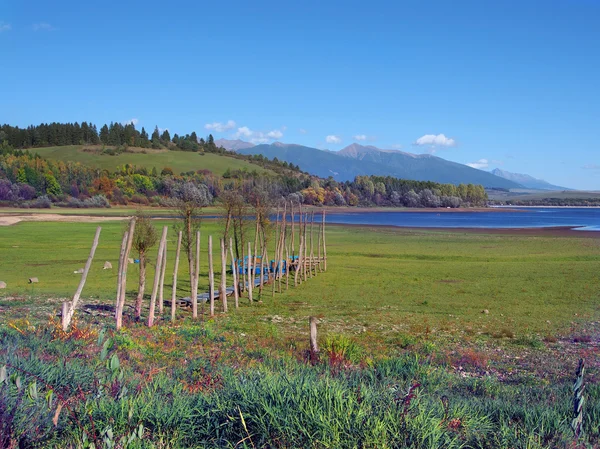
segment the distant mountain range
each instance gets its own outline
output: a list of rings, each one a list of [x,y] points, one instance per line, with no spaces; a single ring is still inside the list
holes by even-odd
[[[493,170],[492,169],[491,173],[502,178],[510,180],[530,189],[545,190],[555,191],[558,190],[573,190],[568,188],[559,186],[553,185],[544,180],[538,179],[526,174],[513,173],[503,170],[497,168]]]
[[[249,142],[247,142],[237,139],[238,140],[219,139],[215,141],[216,146],[225,148],[226,150],[235,151],[254,147],[255,145]]]
[[[272,144],[263,144],[239,149],[235,151],[245,155],[260,154],[271,159],[276,157],[280,160],[289,162],[299,166],[302,170],[324,178],[331,176],[338,181],[352,180],[359,175],[393,176],[398,178],[456,184],[465,183],[481,184],[485,187],[494,188],[523,188],[519,183],[500,177],[485,171],[475,169],[465,165],[453,162],[429,154],[417,155],[395,150],[383,150],[373,146],[364,146],[357,144],[352,144],[337,152],[324,150],[293,144],[287,144],[276,142]],[[234,148],[228,141],[229,150]]]

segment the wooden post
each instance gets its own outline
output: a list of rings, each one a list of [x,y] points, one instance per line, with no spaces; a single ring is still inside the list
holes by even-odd
[[[254,267],[254,259],[255,255],[252,251],[252,247],[251,244],[248,248],[248,285],[253,287],[254,289],[254,270],[249,268]]]
[[[288,248],[286,245],[285,249],[286,265],[286,290],[288,290],[289,286],[289,279],[290,261],[290,257]]]
[[[213,254],[212,235],[209,235],[208,240],[208,252],[209,274],[209,290],[210,312],[210,317],[214,316],[214,295],[215,291],[214,284],[214,273],[213,258]]]
[[[182,238],[182,231],[179,231],[177,245],[175,263],[173,275],[172,299],[171,304],[171,321],[174,322],[176,313],[176,299],[177,279],[179,263],[180,253]]]
[[[126,277],[128,266],[129,253],[130,253],[133,242],[135,226],[135,219],[132,219],[128,230],[124,236],[123,240],[124,244],[121,248],[121,258],[119,265],[120,265],[118,277],[117,296],[115,311],[116,323],[116,329],[120,330],[122,326],[122,317],[125,300],[126,290]]]
[[[325,273],[327,270],[327,253],[326,249],[325,228],[325,211],[323,211],[322,216],[322,234],[323,248],[324,268]]]
[[[198,292],[199,277],[200,257],[200,238],[201,236],[200,231],[196,231],[196,236],[195,255],[193,279],[191,296],[192,304],[192,308],[193,318],[198,318],[198,306],[197,302]]]
[[[120,304],[121,310],[124,306],[126,295],[126,283],[128,267],[129,263],[128,262],[133,242],[136,222],[134,217],[133,219],[132,217],[129,228],[127,244],[124,259],[125,264],[124,264],[122,273],[120,297]]]
[[[320,272],[322,272],[322,252],[321,248],[322,242],[322,236],[321,225],[319,225],[318,236],[318,262],[317,264],[319,273]]]
[[[160,277],[162,270],[163,255],[166,243],[166,239],[168,227],[164,225],[161,239],[159,245],[154,280],[152,293],[150,303],[150,307],[148,321],[148,327],[152,327],[154,323],[156,300],[159,285]]]
[[[318,344],[317,339],[317,318],[313,316],[309,317],[310,333],[310,350],[311,360],[315,360],[319,352]]]
[[[229,243],[229,248],[232,262],[233,284],[234,292],[235,308],[237,309],[239,306],[239,295],[238,288],[239,290],[238,273],[239,273],[238,268],[238,261],[235,259],[233,251],[233,242],[231,237]]]
[[[280,236],[279,250],[277,256],[276,262],[278,269],[277,277],[278,281],[278,291],[280,294],[282,290],[281,285],[282,274],[283,264],[282,262],[285,244],[286,219],[287,209],[287,204],[284,204],[284,212],[283,212]]]
[[[252,304],[253,300],[252,294],[253,290],[253,280],[251,275],[253,264],[252,265],[251,248],[251,244],[252,243],[248,242],[248,255],[249,253],[247,266],[248,274],[248,296],[250,304]]]
[[[115,308],[116,330],[120,330],[122,326],[122,308],[120,307],[122,278],[123,264],[129,262],[126,260],[124,260],[128,237],[128,231],[125,231],[123,236],[121,248],[120,253],[119,264],[119,268],[117,282],[117,295],[116,299]]]
[[[226,270],[227,254],[225,244],[225,239],[220,239],[221,247],[221,275],[220,294],[224,313],[227,313],[228,310],[226,286]]]
[[[294,286],[298,285],[299,278],[301,282],[301,269],[303,262],[304,264],[303,257],[303,241],[302,234],[300,231],[299,238],[299,247],[298,260],[296,264],[296,267],[294,277]]]
[[[163,253],[163,257],[161,267],[161,272],[159,290],[159,314],[163,315],[162,314],[164,310],[164,281],[166,269],[167,259],[167,241],[165,238],[165,241]]]
[[[313,277],[314,259],[314,253],[313,238],[314,216],[314,210],[311,214],[310,236],[310,259],[309,267],[310,277]]]
[[[245,253],[246,249],[244,247],[242,243],[242,257],[241,261],[242,271],[242,292],[246,292],[246,281],[247,275],[246,270],[244,266],[245,260],[246,262]],[[246,267],[247,269],[247,264]]]
[[[307,265],[306,260],[308,256],[308,242],[307,229],[308,213],[305,214],[304,223],[303,235],[304,247],[304,252],[303,257],[304,255],[303,272],[303,281],[307,281]]]
[[[62,324],[63,330],[66,332],[70,324],[79,300],[86,281],[86,279],[90,269],[98,243],[101,230],[99,226],[96,231],[92,246],[80,282],[72,301],[68,303],[68,308],[63,304]],[[65,309],[67,309],[65,314]]]
[[[260,250],[261,257],[259,269],[260,274],[259,281],[259,298],[261,298],[263,290],[264,282],[264,276],[263,276],[265,264],[266,254],[266,237],[263,228],[262,233],[262,239],[261,237],[260,242],[261,252]],[[256,260],[254,260],[255,266],[256,264]]]
[[[293,201],[289,204],[291,204],[291,250],[292,260],[295,255],[295,213],[293,205]]]

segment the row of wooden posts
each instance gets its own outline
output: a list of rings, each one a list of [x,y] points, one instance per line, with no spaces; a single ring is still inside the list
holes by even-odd
[[[261,295],[266,283],[271,283],[272,295],[277,291],[282,293],[282,281],[285,276],[285,290],[289,288],[290,270],[294,269],[294,287],[321,272],[327,271],[327,249],[325,237],[325,212],[322,213],[321,221],[318,225],[318,249],[316,255],[314,249],[314,213],[303,213],[301,208],[297,224],[293,208],[291,214],[291,219],[288,223],[287,205],[285,205],[280,219],[279,209],[275,226],[275,265],[264,263],[268,260],[267,243],[264,232],[257,219],[254,252],[250,241],[247,245],[247,252],[242,248],[241,260],[235,259],[232,238],[227,242],[225,238],[220,239],[221,259],[221,278],[219,288],[219,296],[224,314],[228,311],[227,294],[227,266],[228,252],[231,260],[233,279],[233,294],[236,308],[239,307],[240,292],[247,292],[249,302],[253,303],[253,292],[257,284]],[[123,326],[123,313],[126,296],[126,281],[136,222],[134,217],[123,235],[118,266],[115,318],[117,331]],[[168,227],[164,225],[159,245],[147,324],[150,327],[154,325],[157,301],[159,313],[163,314],[164,300],[164,285],[167,263],[167,239]],[[97,227],[91,250],[78,287],[72,301],[63,303],[62,314],[62,328],[67,331],[76,309],[99,242],[101,227]],[[198,278],[200,271],[200,242],[201,232],[197,231],[195,237],[195,254],[190,258],[191,304],[193,317],[198,318]],[[213,261],[213,237],[208,235],[209,311],[212,317],[215,312],[215,273]],[[171,303],[171,321],[175,320],[177,302],[177,281],[182,239],[182,231],[178,231],[175,261],[173,269],[173,281]],[[299,229],[298,233],[299,247],[296,255],[296,224]],[[255,271],[259,263],[260,278],[257,282]],[[259,232],[263,232],[263,239],[258,238]],[[282,271],[285,259],[285,273]],[[240,277],[239,262],[242,268]]]

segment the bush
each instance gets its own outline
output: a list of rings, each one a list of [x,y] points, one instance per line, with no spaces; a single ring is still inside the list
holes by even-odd
[[[137,204],[145,205],[149,205],[149,201],[147,197],[140,195],[136,194],[134,195],[133,195],[130,201]]]
[[[103,195],[96,195],[91,198],[84,200],[84,207],[97,208],[110,208],[110,204],[107,198]]]
[[[48,196],[44,195],[42,196],[41,196],[36,199],[29,202],[28,207],[33,208],[41,208],[39,209],[47,208],[51,208],[52,203]]]

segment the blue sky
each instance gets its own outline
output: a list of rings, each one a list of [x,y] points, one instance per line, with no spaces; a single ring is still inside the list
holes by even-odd
[[[95,123],[136,120],[137,126],[152,130],[155,125],[181,134],[194,130],[200,135],[272,142],[276,140],[336,150],[354,142],[418,153],[433,153],[448,160],[530,174],[567,187],[600,190],[600,0],[494,1],[446,1],[240,2],[72,1],[4,0],[0,5],[0,122],[23,126],[53,121],[91,121]]]

